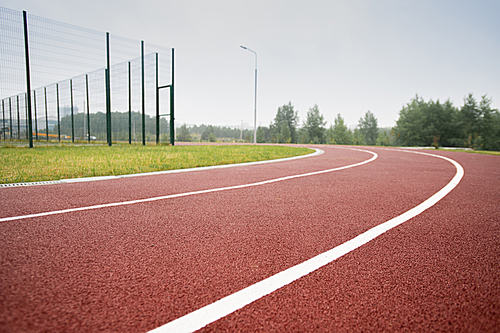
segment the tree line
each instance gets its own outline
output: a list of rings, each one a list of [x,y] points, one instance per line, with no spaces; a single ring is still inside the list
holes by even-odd
[[[309,109],[305,122],[300,126],[299,121],[298,112],[290,102],[280,107],[279,107],[275,118],[269,126],[259,126],[257,129],[257,143],[304,143],[327,144],[377,144],[378,134],[379,131],[385,132],[377,127],[377,119],[369,110],[365,115],[365,117],[360,119],[359,127],[351,131],[345,123],[343,118],[339,114],[335,120],[335,124],[328,129],[325,127],[326,122],[317,105]],[[188,127],[185,123],[176,132],[178,141],[206,141],[213,142],[217,140],[222,141],[234,141],[241,140],[247,142],[253,142],[253,130],[205,125]]]
[[[500,114],[498,110],[491,107],[492,99],[484,95],[479,102],[474,98],[473,94],[469,94],[464,100],[464,104],[460,107],[456,107],[448,100],[443,103],[431,100],[427,102],[418,95],[405,105],[399,113],[399,117],[393,130],[395,144],[407,146],[439,146],[462,147],[484,150],[500,150]]]
[[[394,128],[379,128],[377,119],[371,111],[367,111],[358,121],[357,125],[353,130],[349,129],[342,115],[338,114],[330,127],[326,127],[326,122],[317,105],[309,108],[305,120],[300,125],[298,112],[290,102],[278,108],[275,118],[268,126],[259,126],[257,130],[257,143],[300,143],[354,145],[409,146],[460,147],[489,150],[500,150],[500,114],[498,110],[491,107],[492,99],[484,95],[479,102],[470,93],[464,100],[463,106],[457,108],[448,100],[443,103],[431,100],[427,101],[417,95],[399,111],[399,117]],[[189,128],[184,124],[177,132],[177,141],[215,141],[221,138],[237,139],[241,138],[247,142],[253,142],[253,131],[203,125]]]
[[[185,123],[181,127],[176,129],[176,137],[177,141],[188,142],[201,142],[206,141],[204,142],[226,141],[226,142],[239,141],[249,142],[253,140],[253,130],[233,128],[225,126],[216,126],[203,124],[198,126],[197,124],[189,128]]]
[[[73,115],[73,126],[71,119],[71,115],[63,116],[60,121],[60,131],[61,135],[71,136],[72,132],[72,125],[75,134],[75,138],[82,140],[86,140],[88,127],[88,123],[87,114],[82,113],[78,113]],[[129,135],[129,112],[111,112],[111,124],[112,140],[117,141],[128,141]],[[106,114],[102,112],[90,113],[90,136],[95,138],[99,141],[105,141],[107,138],[106,125]],[[142,141],[142,112],[132,111],[131,115],[130,130],[133,141]],[[145,114],[145,135],[147,141],[156,141],[156,118],[150,116]],[[160,118],[160,131],[161,141],[169,141],[169,129],[168,122],[165,118]],[[58,124],[49,129],[49,133],[54,134],[58,134]],[[43,130],[38,133],[44,133]]]
[[[271,123],[269,127],[259,127],[257,130],[257,142],[284,143],[302,143],[325,144],[339,144],[346,145],[350,144],[363,145],[375,145],[378,143],[379,133],[378,122],[372,111],[367,111],[364,116],[359,119],[358,125],[354,130],[350,130],[340,114],[335,118],[334,123],[327,129],[326,122],[317,104],[310,108],[303,123],[299,127],[299,122],[298,111],[296,111],[290,101],[289,103],[279,107],[275,118]]]
[[[465,97],[463,106],[455,107],[448,99],[445,103],[431,100],[427,101],[417,95],[399,111],[399,116],[393,128],[379,128],[377,119],[371,111],[367,111],[354,129],[349,129],[340,113],[328,128],[317,104],[309,108],[304,121],[300,124],[298,112],[290,102],[279,107],[273,120],[268,126],[259,126],[257,130],[257,143],[300,143],[352,145],[462,147],[487,150],[500,150],[500,114],[498,110],[491,107],[492,99],[485,95],[478,102],[472,93]],[[234,141],[253,142],[253,130],[200,124],[189,127],[184,124],[176,130],[177,141],[203,141],[207,142],[224,141]],[[112,132],[113,140],[128,141],[129,129],[128,112],[112,112]],[[100,140],[106,140],[106,115],[102,112],[90,115],[90,134]],[[73,125],[76,138],[85,138],[87,131],[87,115],[83,113],[74,114]],[[132,140],[142,140],[142,113],[132,112]],[[153,142],[156,137],[156,118],[145,115],[145,125],[146,139]],[[71,115],[61,118],[61,134],[71,136]],[[168,141],[169,134],[168,120],[161,118],[160,123],[161,141]],[[50,129],[50,133],[57,134],[57,125]]]

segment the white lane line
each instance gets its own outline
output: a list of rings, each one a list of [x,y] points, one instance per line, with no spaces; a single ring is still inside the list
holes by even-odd
[[[419,205],[400,215],[375,227],[336,247],[304,262],[283,271],[215,302],[170,322],[151,331],[155,333],[166,332],[194,332],[269,294],[330,263],[342,256],[358,248],[393,228],[418,215],[438,202],[458,185],[464,174],[464,170],[460,164],[449,158],[437,155],[419,152],[404,151],[410,153],[414,153],[441,158],[453,164],[457,170],[455,175],[449,183],[439,191]]]
[[[309,148],[315,150],[315,152],[306,155],[302,155],[285,158],[270,160],[232,164],[219,165],[202,167],[181,169],[132,174],[118,175],[102,176],[79,178],[65,179],[49,181],[32,182],[20,183],[0,184],[0,188],[24,187],[29,186],[46,185],[57,184],[76,183],[106,180],[111,180],[123,178],[139,177],[144,176],[161,175],[175,173],[179,173],[217,169],[237,167],[242,166],[250,166],[254,165],[281,162],[317,156],[323,154],[323,150],[315,148]]]
[[[232,186],[219,188],[196,191],[163,196],[142,199],[126,201],[82,207],[59,210],[39,213],[10,217],[0,218],[0,223],[10,221],[27,219],[60,214],[97,209],[135,204],[188,196],[235,189],[239,189],[248,187],[257,186],[298,178],[310,176],[325,173],[342,170],[362,165],[374,161],[378,156],[376,153],[360,149],[353,149],[360,151],[369,153],[373,155],[370,159],[354,164],[341,167],[313,172],[302,174],[294,175],[252,183]]]

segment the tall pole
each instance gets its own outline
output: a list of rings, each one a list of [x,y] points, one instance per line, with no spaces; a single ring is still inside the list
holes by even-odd
[[[44,87],[45,106],[45,110],[46,126],[46,139],[47,143],[49,141],[48,124],[48,115],[47,102],[47,98],[46,87]]]
[[[86,133],[86,116],[85,112],[86,108],[86,104],[85,93],[82,99],[83,110],[82,119],[83,117],[82,135],[82,141],[85,141]]]
[[[254,99],[254,144],[258,143],[257,142],[256,138],[257,134],[256,117],[257,117],[257,54],[255,54],[255,87],[254,92],[255,90]]]
[[[141,70],[142,80],[142,138],[143,144],[144,146],[146,142],[145,135],[145,74],[144,53],[144,41],[141,41],[141,64],[142,72]]]
[[[25,93],[24,92],[25,96],[25,120],[26,118],[25,124],[26,140],[29,140],[28,133],[28,117],[27,100],[27,94]]]
[[[257,53],[254,51],[244,46],[240,46],[240,47],[253,53],[254,53],[255,57],[255,80],[254,99],[254,144],[258,143],[257,142],[256,140],[257,132],[256,122],[257,114],[257,67]]]
[[[19,140],[20,138],[20,118],[19,101],[19,95],[15,96],[17,97],[17,120],[18,130],[17,134]]]
[[[9,131],[9,140],[12,140],[12,102],[10,96],[9,98],[9,118],[10,122]],[[30,141],[33,142],[33,139]]]
[[[174,119],[175,121],[174,112],[174,48],[172,48],[172,53],[171,58],[172,56],[171,72],[172,78],[171,76],[170,95],[170,142],[172,146],[174,145],[175,137],[175,130]]]
[[[5,114],[4,101],[2,98],[2,106],[3,120],[2,127],[3,137],[4,142],[5,140]]]
[[[106,97],[106,118],[105,116],[106,124],[106,139],[109,147],[110,143],[109,126],[109,110],[108,112],[109,106],[108,102],[110,95],[109,83],[108,76],[109,72],[107,68],[105,70],[105,77]]]
[[[58,138],[59,144],[61,140],[60,131],[60,108],[59,97],[59,93],[58,82],[56,85],[56,93],[57,111],[57,118]]]
[[[9,117],[10,121],[9,132],[9,139],[12,140],[12,129],[13,125],[12,120],[12,110],[11,97],[9,97]],[[31,137],[31,144],[32,142],[32,135]],[[30,128],[30,133],[31,131],[31,126]],[[31,125],[31,122],[30,123]]]
[[[72,139],[72,143],[74,143],[74,137],[75,139],[74,130],[74,115],[73,98],[73,92],[72,83],[72,79],[70,79],[70,92],[71,110],[71,127]]]
[[[131,64],[129,60],[128,65],[128,92],[129,116],[128,126],[129,128],[129,144],[131,144]]]
[[[156,67],[156,90],[155,88],[156,96],[156,144],[158,145],[160,142],[160,126],[159,97],[159,84],[158,63],[158,53],[156,53],[156,63],[155,61]]]
[[[92,142],[91,141],[90,134],[90,112],[89,99],[89,95],[88,78],[88,74],[86,74],[86,91],[87,109],[87,127],[88,143]]]
[[[37,111],[36,104],[37,106],[36,99],[36,92],[34,89],[33,93],[34,103],[34,109],[35,127],[35,139],[38,140],[38,136],[37,121]]]
[[[110,78],[110,59],[109,36],[109,32],[107,32],[106,35],[106,47],[107,63],[107,67],[105,71],[106,89],[106,111],[107,115],[106,119],[107,125],[107,136],[108,146],[112,145],[111,119],[111,101]]]
[[[28,36],[27,19],[27,15],[26,11],[23,11],[24,34],[25,50],[26,75],[27,91],[28,116],[27,122],[28,120],[29,126],[28,124],[29,129],[28,133],[29,143],[29,148],[33,148],[32,127],[31,103],[31,89],[30,74],[29,57]]]

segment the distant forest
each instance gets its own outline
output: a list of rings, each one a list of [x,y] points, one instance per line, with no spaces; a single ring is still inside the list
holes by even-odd
[[[464,104],[460,107],[456,107],[448,100],[444,102],[430,100],[426,101],[417,95],[399,111],[399,117],[394,128],[379,128],[377,119],[371,111],[367,111],[364,116],[359,119],[357,127],[351,131],[339,113],[331,126],[327,128],[326,122],[317,105],[310,108],[303,123],[299,124],[298,112],[290,102],[278,108],[275,118],[268,126],[260,126],[257,130],[257,143],[302,143],[356,145],[454,147],[472,148],[478,150],[500,150],[500,114],[498,110],[491,108],[492,99],[485,95],[479,102],[470,93],[464,100]],[[189,127],[185,125],[177,129],[177,141],[223,141],[241,139],[246,142],[253,142],[253,131],[206,125]]]
[[[259,126],[257,130],[257,143],[302,143],[354,145],[406,146],[461,147],[482,150],[493,150],[500,151],[500,114],[498,110],[491,107],[492,99],[485,95],[478,101],[470,94],[464,98],[463,106],[456,107],[448,100],[444,102],[430,100],[426,101],[417,95],[399,111],[399,116],[393,128],[379,128],[377,119],[371,111],[367,111],[359,120],[355,129],[349,129],[341,115],[337,115],[331,127],[326,127],[326,122],[317,105],[315,105],[308,110],[305,120],[300,124],[298,114],[291,102],[278,108],[275,118],[268,126]],[[187,142],[253,142],[253,130],[209,125],[204,124],[191,126],[184,124],[176,129],[176,140]],[[112,112],[112,136],[114,141],[128,141],[129,133],[129,123],[128,112]],[[106,141],[106,113],[99,112],[90,116],[90,135],[100,141]],[[87,116],[82,113],[74,114],[73,125],[76,139],[84,140],[87,132]],[[133,141],[142,141],[142,113],[132,112],[131,132]],[[146,115],[145,120],[146,141],[156,141],[156,119]],[[169,142],[169,124],[165,118],[161,118],[160,124],[161,142]],[[61,119],[61,134],[71,136],[71,116],[66,116]],[[57,134],[57,125],[50,129],[51,134]]]
[[[491,108],[492,99],[484,95],[479,102],[470,93],[464,100],[464,104],[460,107],[455,107],[449,100],[443,103],[431,100],[427,102],[422,98],[417,96],[408,103],[400,112],[396,125],[392,130],[395,144],[407,146],[436,146],[463,147],[481,150],[500,150],[500,114],[498,110]]]
[[[129,135],[129,112],[112,112],[112,137],[113,141],[128,141]],[[106,114],[102,112],[94,113],[90,113],[90,135],[94,137],[99,141],[106,141]],[[81,140],[85,140],[87,131],[87,114],[82,113],[74,114],[73,124],[74,128],[75,138]],[[131,129],[133,141],[142,141],[142,113],[138,112],[131,112]],[[145,132],[147,141],[156,141],[156,119],[145,114]],[[62,135],[71,136],[72,130],[71,115],[61,118],[61,126],[60,130]],[[169,129],[168,123],[165,118],[160,118],[160,132],[162,141],[168,141]],[[57,123],[50,131],[51,134],[58,134]]]

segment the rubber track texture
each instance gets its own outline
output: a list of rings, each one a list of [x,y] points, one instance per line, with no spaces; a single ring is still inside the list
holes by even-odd
[[[422,202],[448,183],[455,173],[453,165],[439,159],[389,150],[372,148],[380,155],[377,160],[361,167],[256,187],[133,205],[1,223],[0,331],[147,331],[173,320],[336,246]],[[456,153],[437,152],[457,160],[466,170],[460,185],[431,209],[332,263],[204,328],[205,331],[365,331],[494,330],[499,327],[499,193],[500,177],[498,157]],[[38,187],[1,189],[2,217],[236,185],[300,173],[322,170],[367,160],[370,154],[333,147],[322,147],[327,153],[314,158],[290,162],[186,174],[154,176],[79,184],[50,185]]]

